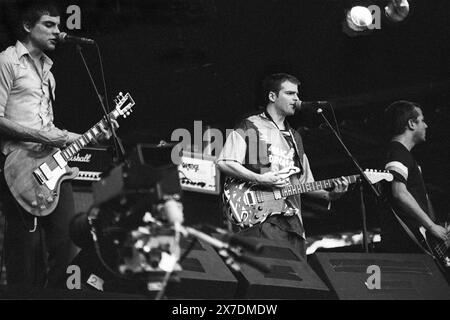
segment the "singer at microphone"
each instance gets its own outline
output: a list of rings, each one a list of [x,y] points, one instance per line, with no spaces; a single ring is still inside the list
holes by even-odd
[[[58,41],[62,43],[66,43],[85,44],[91,45],[95,44],[95,41],[91,39],[82,37],[79,37],[66,34],[68,33],[62,32],[58,34]]]
[[[306,258],[305,230],[301,216],[301,194],[295,189],[303,183],[312,183],[314,178],[308,158],[303,148],[303,142],[299,132],[290,126],[287,117],[295,115],[296,111],[304,108],[325,105],[326,101],[308,102],[301,102],[299,98],[300,81],[294,76],[283,73],[276,73],[266,77],[262,83],[263,89],[265,108],[239,121],[228,137],[216,162],[218,168],[228,177],[239,178],[238,183],[230,179],[223,189],[224,207],[228,220],[236,226],[232,229],[239,235],[225,235],[225,240],[259,250],[248,241],[242,242],[243,238],[261,238],[277,241],[284,240],[302,257]],[[307,196],[329,201],[338,199],[348,188],[348,179],[337,179],[332,188],[306,192]],[[289,175],[283,173],[288,171],[292,173]],[[269,206],[268,202],[277,203]],[[284,199],[283,194],[290,195]],[[281,190],[276,192],[266,190]]]

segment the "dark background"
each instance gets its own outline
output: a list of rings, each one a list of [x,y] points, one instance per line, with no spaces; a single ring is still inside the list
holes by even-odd
[[[72,34],[94,38],[101,48],[110,104],[119,91],[130,92],[137,103],[133,116],[121,122],[119,134],[127,146],[137,142],[156,143],[163,139],[170,142],[171,132],[177,128],[192,129],[194,120],[203,120],[203,125],[221,129],[231,128],[239,116],[255,109],[259,103],[258,94],[259,83],[266,73],[287,72],[295,75],[302,81],[300,96],[302,100],[329,100],[333,102],[339,127],[344,141],[363,167],[378,168],[383,142],[382,110],[391,102],[400,99],[414,100],[422,104],[429,128],[427,143],[416,148],[415,153],[422,166],[429,190],[442,217],[448,213],[449,170],[449,69],[450,1],[410,0],[410,13],[406,20],[393,26],[382,22],[382,29],[364,36],[350,37],[341,30],[346,10],[354,1],[326,0],[290,1],[272,0],[167,0],[87,1],[58,1],[62,10],[62,29]],[[78,53],[73,45],[61,45],[51,56],[55,62],[53,71],[57,80],[57,104],[55,112],[58,125],[77,132],[85,131],[103,114]],[[357,172],[320,118],[312,113],[303,112],[289,121],[303,134],[305,148],[318,180]],[[361,228],[358,192],[353,190],[334,205],[334,213],[330,216],[322,210],[305,210],[306,226],[310,234]],[[186,221],[190,223],[205,222],[222,224],[218,197],[186,192],[184,198]],[[15,42],[14,27],[18,1],[0,1],[0,50]],[[81,7],[81,30],[65,30],[65,7],[75,3]],[[83,50],[96,82],[102,92],[99,64],[95,48],[86,46]],[[377,217],[371,197],[366,196],[370,227],[377,227]],[[387,1],[373,1],[381,7]]]

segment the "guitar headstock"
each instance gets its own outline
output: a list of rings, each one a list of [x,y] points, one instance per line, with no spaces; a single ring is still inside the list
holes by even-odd
[[[382,170],[380,170],[366,169],[364,172],[371,184],[374,184],[383,180],[385,180],[389,182],[393,180],[393,176],[390,172]]]
[[[124,117],[125,118],[130,115],[133,110],[132,108],[135,104],[134,100],[133,99],[129,93],[126,93],[125,95],[121,92],[119,92],[119,93],[114,100],[115,104],[115,109],[118,113],[120,115]]]

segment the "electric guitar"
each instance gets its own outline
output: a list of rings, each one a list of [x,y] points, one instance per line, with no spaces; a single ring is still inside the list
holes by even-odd
[[[422,237],[418,237],[420,242],[424,247],[429,249],[434,257],[440,265],[448,277],[450,277],[450,255],[449,250],[450,244],[450,240],[446,241],[446,242],[438,238],[433,235],[423,227],[420,227],[419,231]],[[448,230],[449,230],[449,227],[443,226]]]
[[[285,206],[286,198],[290,196],[334,187],[334,180],[339,178],[288,186],[283,188],[277,188],[265,187],[235,178],[227,178],[225,182],[222,194],[222,198],[224,211],[229,221],[243,228],[247,228],[264,221],[274,212],[281,212]],[[383,180],[392,181],[393,177],[391,173],[384,171],[366,170],[365,173],[369,180],[373,184]],[[300,169],[296,167],[282,169],[279,173],[283,179],[300,172]],[[345,177],[351,184],[361,180],[360,175],[353,175]]]
[[[46,216],[53,212],[58,203],[59,199],[60,184],[65,180],[72,179],[76,177],[79,171],[76,167],[72,168],[68,166],[68,161],[98,136],[102,134],[102,129],[108,128],[108,121],[104,118],[79,138],[64,149],[60,149],[48,146],[44,146],[38,151],[26,149],[17,149],[8,155],[5,162],[4,173],[6,182],[13,196],[23,209],[35,216]],[[121,116],[125,118],[130,114],[135,103],[130,94],[125,94],[119,93],[115,100],[115,108],[112,112],[108,114],[108,117],[115,120]]]

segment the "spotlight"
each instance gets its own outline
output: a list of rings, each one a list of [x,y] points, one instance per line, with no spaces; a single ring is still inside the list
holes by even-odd
[[[391,21],[394,22],[400,22],[404,20],[407,16],[409,12],[409,4],[407,0],[391,0],[385,8],[384,7],[386,17]]]
[[[347,13],[346,19],[347,25],[351,30],[356,31],[358,32],[367,30],[370,25],[371,25],[373,20],[371,12],[367,7],[359,6],[353,6]]]

